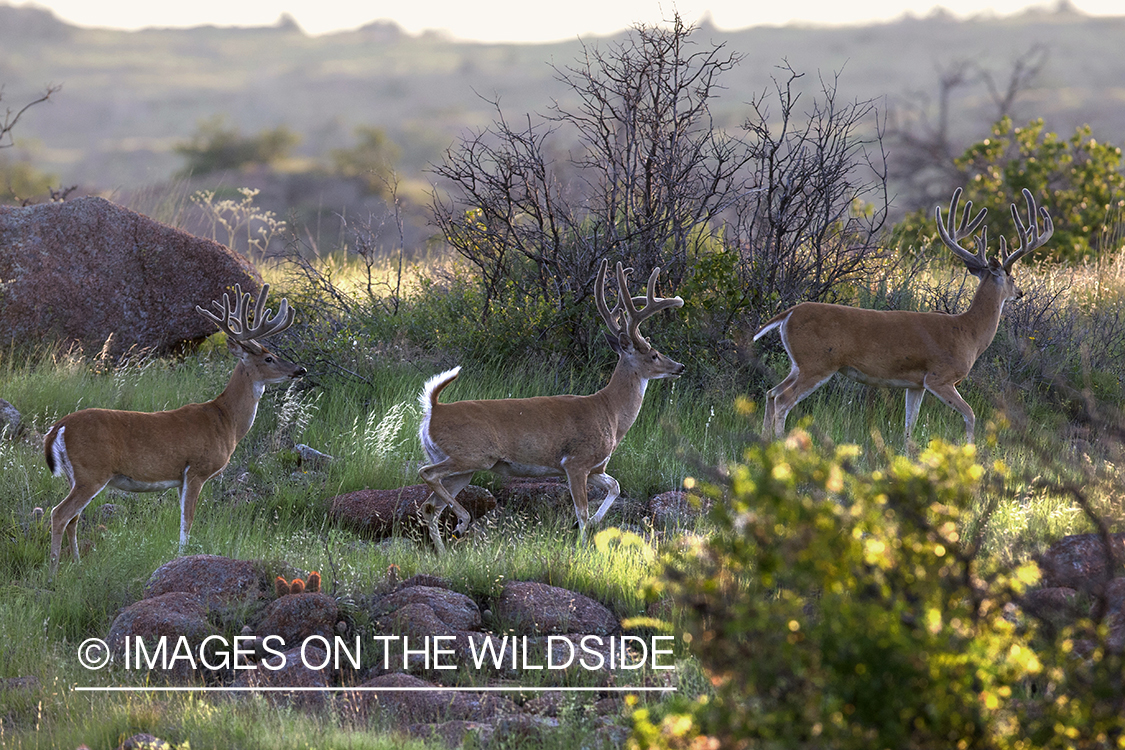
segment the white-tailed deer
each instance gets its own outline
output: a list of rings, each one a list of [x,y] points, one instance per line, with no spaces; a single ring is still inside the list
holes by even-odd
[[[642,322],[663,309],[683,306],[681,298],[656,298],[655,288],[660,268],[652,270],[645,297],[630,297],[627,285],[628,270],[617,264],[618,300],[612,312],[605,302],[605,279],[608,263],[603,260],[595,284],[595,298],[598,311],[609,331],[607,339],[619,358],[609,384],[594,394],[438,403],[439,393],[458,377],[459,367],[433,377],[425,385],[420,397],[423,413],[420,434],[422,446],[431,463],[418,472],[432,491],[421,512],[437,551],[445,551],[438,529],[438,518],[447,505],[459,517],[455,533],[464,533],[472,518],[456,500],[456,495],[468,484],[474,472],[484,470],[514,477],[566,476],[578,521],[580,542],[584,540],[588,516],[587,482],[601,488],[607,493],[592,520],[599,523],[620,493],[619,483],[605,472],[607,462],[639,414],[648,381],[653,379],[678,377],[686,367],[653,349],[637,329]]]
[[[1047,209],[1036,206],[1032,194],[1024,188],[1029,224],[1024,223],[1014,203],[1011,208],[1021,244],[1008,255],[1005,237],[1000,237],[999,257],[986,258],[987,226],[975,238],[977,253],[971,253],[958,244],[984,222],[986,208],[970,220],[972,202],[968,202],[959,225],[956,218],[961,189],[956,189],[951,201],[947,225],[943,223],[940,205],[935,210],[940,238],[980,281],[969,308],[957,315],[929,312],[881,311],[818,303],[800,303],[769,319],[754,336],[755,341],[776,328],[792,363],[789,375],[766,394],[764,433],[783,437],[786,418],[792,408],[838,372],[863,383],[905,389],[905,438],[908,444],[926,390],[963,415],[968,443],[974,440],[975,414],[956,389],[995,336],[1004,304],[1023,295],[1013,280],[1012,267],[1021,257],[1047,243],[1054,230]],[[1039,229],[1037,215],[1043,219],[1043,231]]]
[[[274,355],[257,341],[291,326],[296,313],[283,299],[276,316],[264,307],[269,285],[263,286],[254,313],[254,328],[248,321],[251,296],[236,285],[235,305],[224,292],[223,302],[213,301],[220,315],[195,307],[227,334],[228,350],[239,359],[225,391],[210,402],[153,413],[90,408],[70,414],[52,425],[44,441],[46,463],[54,475],[66,475],[71,491],[51,512],[51,576],[57,572],[63,535],[67,535],[73,556],[78,560],[77,523],[81,511],[106,485],[130,492],[155,492],[178,488],[181,508],[180,551],[186,545],[199,494],[205,482],[225,468],[239,441],[250,431],[265,386],[302,376],[306,370]]]

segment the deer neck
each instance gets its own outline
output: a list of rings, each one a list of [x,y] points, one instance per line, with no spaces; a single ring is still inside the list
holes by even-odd
[[[226,388],[212,403],[221,410],[234,428],[237,440],[241,440],[250,430],[255,419],[259,401],[265,389],[265,383],[255,380],[246,366],[240,362],[234,370]]]
[[[634,366],[630,366],[625,357],[621,355],[609,383],[595,395],[603,403],[606,410],[616,415],[616,435],[618,442],[622,439],[634,422],[641,408],[648,381]]]
[[[995,277],[988,275],[981,281],[968,309],[959,316],[966,328],[977,341],[977,352],[978,356],[990,345],[997,331],[1000,317],[1006,299],[1002,291],[1002,284],[997,282]]]

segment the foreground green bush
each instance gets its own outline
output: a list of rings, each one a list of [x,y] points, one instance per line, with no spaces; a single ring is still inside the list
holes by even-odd
[[[663,574],[651,585],[682,608],[684,638],[710,678],[713,694],[680,698],[658,718],[646,708],[636,711],[631,747],[690,748],[826,748],[1111,747],[1121,735],[1119,660],[1095,648],[1096,662],[1077,662],[1071,655],[1074,632],[1048,643],[1009,606],[1038,575],[1033,564],[1006,570],[992,569],[963,529],[983,475],[972,446],[954,447],[936,441],[915,461],[893,456],[885,469],[859,473],[852,466],[859,450],[852,445],[825,452],[812,447],[808,435],[796,430],[785,443],[752,444],[721,486],[706,489],[715,499],[715,535],[683,543],[665,559]]]

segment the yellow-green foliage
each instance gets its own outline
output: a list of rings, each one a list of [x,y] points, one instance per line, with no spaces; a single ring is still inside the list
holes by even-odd
[[[1008,606],[1037,575],[1033,565],[1000,570],[977,557],[975,543],[961,536],[984,473],[972,447],[933,442],[916,461],[891,456],[885,469],[859,473],[851,465],[859,452],[853,445],[822,452],[798,429],[784,442],[751,445],[724,485],[704,490],[715,497],[714,535],[684,543],[666,557],[662,575],[650,585],[682,607],[684,636],[714,685],[714,693],[674,704],[659,718],[643,708],[635,713],[631,747],[690,748],[745,747],[924,748],[1049,746],[1056,730],[1092,739],[1112,731],[1114,719],[1097,707],[1108,703],[1088,679],[1082,692],[1060,689],[1043,700],[1042,686],[1063,679],[1062,670],[1048,670],[1040,648],[1032,650],[1031,630],[1019,627]],[[1029,696],[1033,685],[1040,690],[1036,701]]]
[[[382,128],[373,126],[359,126],[354,131],[357,141],[355,146],[345,149],[332,149],[331,156],[333,171],[341,176],[360,179],[368,192],[391,199],[391,186],[395,180],[394,171],[395,166],[402,154],[402,150],[387,134]]]
[[[25,200],[44,195],[48,192],[52,184],[57,179],[52,176],[40,172],[27,161],[19,161],[0,158],[0,204],[7,203],[18,204]]]
[[[173,150],[187,161],[182,174],[189,175],[200,175],[224,169],[236,169],[246,165],[261,164],[273,165],[285,158],[300,141],[300,137],[283,125],[248,136],[243,135],[237,127],[229,126],[221,115],[198,122],[196,131],[189,140],[175,146]]]
[[[992,237],[1003,236],[1018,246],[1017,232],[1010,211],[1010,204],[1015,200],[1025,223],[1027,219],[1024,201],[1019,197],[1023,189],[1029,189],[1039,204],[1049,209],[1055,225],[1054,235],[1048,246],[1037,255],[1054,260],[1075,261],[1089,260],[1121,248],[1120,224],[1125,190],[1121,148],[1095,138],[1089,125],[1082,126],[1068,139],[1046,130],[1042,119],[1034,120],[1024,127],[1015,127],[1010,118],[1005,117],[993,125],[990,137],[970,146],[954,164],[965,176],[963,200],[972,201],[975,207],[989,208],[987,224]],[[936,236],[932,211],[921,211],[909,216],[898,229],[908,241],[915,242],[923,235]]]

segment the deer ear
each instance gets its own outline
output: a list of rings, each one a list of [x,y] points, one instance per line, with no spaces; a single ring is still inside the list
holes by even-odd
[[[613,351],[617,354],[621,354],[622,350],[617,337],[614,336],[608,333],[605,334],[605,339]]]

